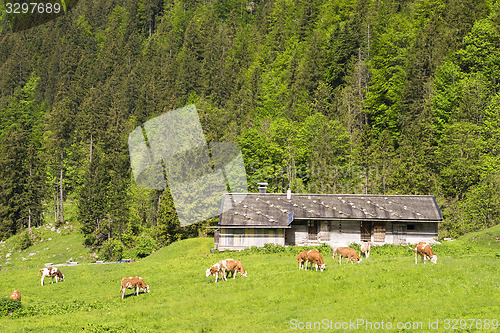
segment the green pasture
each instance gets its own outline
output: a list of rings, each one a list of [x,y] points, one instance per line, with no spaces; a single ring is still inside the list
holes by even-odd
[[[446,331],[446,319],[482,320],[467,323],[467,328],[452,331],[476,331],[468,324],[487,323],[492,327],[492,319],[500,320],[500,242],[494,241],[500,230],[496,227],[473,236],[436,246],[435,251],[438,255],[438,264],[415,265],[411,250],[406,247],[383,247],[375,249],[371,257],[360,264],[338,265],[327,252],[323,254],[328,267],[324,272],[298,271],[295,257],[298,247],[275,253],[261,253],[256,249],[239,252],[209,253],[214,241],[209,238],[189,239],[175,243],[138,262],[133,263],[93,264],[60,267],[67,281],[41,286],[35,269],[1,271],[0,299],[7,298],[15,288],[22,292],[22,307],[0,320],[1,332],[153,332],[202,331],[225,332],[235,331],[256,332],[311,331],[305,328],[319,328],[332,330],[364,332],[381,325],[391,323],[392,331],[427,332],[430,321],[438,331]],[[214,283],[214,277],[205,278],[205,269],[223,258],[233,258],[241,261],[248,272],[248,277],[239,277],[223,282]],[[129,289],[123,301],[119,292],[121,278],[139,274],[150,286],[152,292],[135,297]],[[403,325],[401,330],[396,329],[399,322]],[[68,233],[65,237],[74,237],[72,233]],[[479,237],[486,241],[473,241]]]

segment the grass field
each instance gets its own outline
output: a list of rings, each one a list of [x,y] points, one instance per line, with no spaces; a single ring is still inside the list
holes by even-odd
[[[67,281],[41,287],[37,269],[14,269],[1,272],[0,299],[8,297],[15,288],[22,292],[22,307],[9,316],[0,318],[0,331],[5,332],[153,332],[202,331],[225,332],[235,331],[256,332],[309,331],[314,329],[364,332],[373,330],[415,332],[442,331],[474,331],[478,328],[493,330],[495,322],[500,320],[500,243],[494,238],[500,235],[500,226],[491,229],[434,247],[438,257],[438,264],[415,265],[411,250],[403,247],[384,247],[373,250],[371,257],[360,264],[338,265],[329,255],[323,254],[328,269],[323,272],[298,271],[294,253],[300,248],[292,248],[280,253],[268,254],[251,251],[224,253],[209,253],[214,241],[208,238],[189,239],[175,243],[138,262],[117,264],[96,264],[60,267]],[[215,277],[205,278],[205,270],[215,262],[228,257],[240,260],[248,271],[248,276],[214,284]],[[69,253],[58,256],[48,245],[50,254],[46,256],[43,250],[32,256],[32,264],[54,258],[53,263],[63,263],[67,256],[81,251],[74,232],[56,236],[69,241],[61,248]],[[139,274],[150,286],[152,292],[135,297],[130,289],[123,301],[119,292],[121,278]],[[24,252],[17,252],[12,266],[18,265]],[[26,252],[35,253],[30,247]]]

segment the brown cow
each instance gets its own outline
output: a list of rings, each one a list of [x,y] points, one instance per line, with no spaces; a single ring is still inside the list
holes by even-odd
[[[316,249],[312,249],[307,252],[306,268],[307,270],[307,263],[311,261],[311,271],[312,269],[312,264],[314,263],[317,272],[318,268],[322,271],[325,269],[326,265],[323,260],[321,253]]]
[[[242,265],[239,261],[232,259],[225,259],[227,260],[222,260],[218,263],[225,267],[224,268],[226,273],[227,273],[227,277],[229,277],[229,273],[231,273],[233,278],[233,280],[236,276],[236,272],[242,274],[240,275],[246,277],[247,273],[244,269]]]
[[[430,259],[431,262],[435,264],[437,263],[437,255],[434,254],[431,247],[428,243],[424,242],[420,242],[416,244],[415,249],[415,263],[416,265],[418,261],[417,258],[419,253],[422,257],[422,261],[424,264],[426,259]]]
[[[307,262],[307,252],[310,250],[307,250],[300,252],[297,257],[298,264],[299,268],[299,270],[303,268],[304,267],[303,263]],[[307,266],[305,268],[307,271]]]
[[[14,290],[10,296],[9,298],[12,299],[21,301],[21,295],[20,291],[16,290]]]
[[[51,277],[52,279],[51,283],[53,283],[55,276],[56,283],[57,283],[59,278],[62,282],[63,281],[65,280],[64,276],[58,268],[54,267],[47,267],[49,268],[44,268],[40,270],[39,275],[41,275],[41,284],[43,287],[45,277]]]
[[[147,286],[141,277],[134,276],[136,277],[132,277],[124,278],[121,281],[121,287],[120,291],[122,294],[122,298],[123,300],[126,289],[131,289],[136,288],[136,295],[137,297],[139,293],[139,289],[142,289],[143,292],[148,293],[150,292],[148,284]]]
[[[359,263],[363,260],[358,256],[357,251],[349,247],[339,247],[338,249],[337,247],[336,253],[339,257],[339,259],[338,263],[341,264],[341,261],[342,257],[348,258],[347,259],[347,263],[353,259]]]
[[[216,263],[206,270],[206,277],[212,276],[215,275],[216,277],[215,283],[216,281],[217,283],[219,274],[221,275],[222,279],[227,281],[225,274],[225,268],[222,264],[221,261],[217,263]]]

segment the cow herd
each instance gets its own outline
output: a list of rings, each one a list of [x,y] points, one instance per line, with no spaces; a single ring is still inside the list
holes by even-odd
[[[307,270],[307,266],[310,261],[312,269],[312,264],[315,264],[316,272],[319,268],[322,272],[326,265],[323,261],[321,254],[316,248],[311,250],[306,250],[299,253],[297,257],[297,261],[299,266],[299,270],[303,268]],[[347,258],[346,263],[349,263],[350,261],[360,263],[362,260],[355,249],[348,247],[341,247],[331,246],[332,252],[332,258],[335,259],[335,256],[338,255],[338,263],[341,264],[343,258]],[[421,255],[423,264],[427,260],[429,260],[436,265],[438,256],[434,254],[430,245],[425,242],[420,242],[415,245],[414,251],[415,253],[415,264],[418,264],[418,255]],[[369,258],[371,247],[371,242],[362,242],[360,249],[360,254],[364,255],[366,259]]]
[[[241,262],[233,259],[224,259],[226,260],[221,260],[210,267],[206,271],[206,277],[215,276],[215,282],[218,282],[219,277],[226,282],[230,273],[232,273],[233,280],[238,272],[243,276],[247,276],[247,272],[243,268]],[[314,265],[315,270],[323,271],[326,267],[321,254],[317,249],[311,249],[300,252],[297,257],[298,266],[299,270],[303,269],[308,270],[309,263],[311,271]],[[335,259],[335,256],[338,256],[338,263],[341,264],[342,258],[346,258],[346,263],[353,262],[361,263],[362,259],[355,249],[348,247],[340,247],[332,246],[332,258]],[[415,253],[415,264],[417,264],[418,255],[422,256],[422,262],[429,260],[434,263],[437,263],[437,257],[433,252],[431,246],[425,242],[420,242],[415,245],[414,251]],[[365,256],[365,258],[369,258],[371,249],[371,242],[362,242],[360,249],[360,254]]]
[[[237,273],[246,278],[247,274],[240,261],[232,259],[224,259],[214,264],[206,270],[206,277],[215,276],[215,282],[219,281],[219,275],[222,280],[227,281],[227,277],[231,276],[234,279]],[[323,271],[326,267],[321,254],[317,249],[312,249],[303,251],[298,254],[297,259],[299,270],[303,269],[308,270],[309,263],[311,271],[314,265],[316,271]],[[121,279],[120,293],[124,299],[126,289],[135,289],[134,292],[138,297],[140,289],[146,293],[150,293],[150,288],[141,277],[136,276]],[[341,264],[342,258],[347,258],[346,263],[355,262],[360,263],[362,260],[355,249],[348,247],[338,247],[332,246],[332,259],[338,254],[338,263]],[[420,254],[423,264],[427,259],[436,265],[438,256],[434,254],[430,245],[425,242],[420,242],[415,245],[414,251],[415,253],[415,264],[418,264],[418,257]],[[43,286],[45,277],[52,277],[52,284],[55,278],[56,284],[58,280],[65,281],[64,276],[58,268],[54,267],[48,267],[40,270],[37,276],[41,276],[41,286]],[[362,242],[359,253],[369,258],[371,247],[370,242]],[[9,298],[21,301],[21,292],[15,289]]]

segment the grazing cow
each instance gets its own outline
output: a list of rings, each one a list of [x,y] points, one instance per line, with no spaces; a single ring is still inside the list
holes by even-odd
[[[229,277],[229,273],[231,273],[234,280],[236,273],[240,273],[241,275],[246,277],[247,273],[244,269],[242,265],[239,261],[232,259],[224,259],[226,260],[222,260],[218,263],[223,266],[226,273],[226,276]]]
[[[136,276],[134,277],[123,278],[121,281],[121,287],[120,291],[122,294],[122,298],[123,300],[126,289],[131,289],[136,288],[136,295],[137,297],[139,293],[139,289],[146,293],[150,293],[149,285],[146,285],[142,278]]]
[[[310,250],[306,250],[301,252],[300,252],[297,257],[298,264],[299,268],[299,270],[303,268],[305,266],[302,264],[307,262],[307,252]],[[307,264],[305,267],[306,271],[307,269]]]
[[[307,262],[311,262],[311,271],[312,269],[312,264],[314,263],[317,272],[318,268],[322,271],[325,269],[326,265],[323,260],[321,253],[317,250],[316,249],[312,249],[307,252],[306,268],[307,270]]]
[[[47,267],[49,268],[44,268],[40,270],[39,274],[41,275],[41,284],[43,287],[44,283],[44,278],[47,277],[51,277],[52,279],[51,283],[53,283],[55,276],[56,283],[57,283],[59,279],[63,281],[65,280],[64,276],[58,268],[54,267]]]
[[[232,259],[227,259],[220,262],[218,263],[223,264],[223,262],[225,262],[225,266],[224,266],[227,276],[228,278],[231,272],[233,279],[236,277],[236,273],[242,274],[240,275],[246,277],[247,273],[244,269],[242,265],[239,261]]]
[[[422,261],[424,264],[426,259],[430,259],[431,262],[435,264],[437,263],[437,255],[434,254],[431,247],[428,243],[424,242],[420,242],[416,244],[415,249],[415,263],[416,265],[418,261],[417,258],[419,253],[422,257]]]
[[[20,291],[16,290],[14,290],[10,296],[9,298],[12,299],[21,301],[21,295]]]
[[[227,281],[225,274],[225,268],[222,263],[222,261],[219,261],[219,262],[213,265],[209,268],[206,271],[206,277],[209,277],[215,275],[216,277],[215,283],[216,282],[218,282],[218,278],[219,274],[222,278],[222,279]]]
[[[369,258],[371,247],[371,243],[369,242],[362,242],[360,249],[360,254],[364,254],[367,259]]]
[[[336,251],[339,257],[339,264],[341,264],[341,261],[342,257],[348,258],[347,259],[347,263],[353,259],[359,263],[363,260],[358,256],[357,251],[349,247],[338,247]]]

